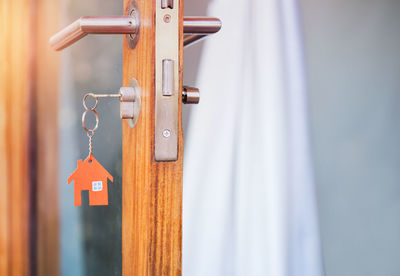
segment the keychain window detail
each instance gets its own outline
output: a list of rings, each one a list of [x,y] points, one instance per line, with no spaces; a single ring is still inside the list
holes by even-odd
[[[102,191],[103,189],[102,181],[96,181],[92,182],[92,191]]]

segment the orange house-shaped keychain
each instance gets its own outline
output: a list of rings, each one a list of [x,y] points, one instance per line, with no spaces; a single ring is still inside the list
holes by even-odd
[[[69,176],[68,180],[68,184],[72,181],[74,181],[74,194],[75,206],[81,206],[81,191],[88,190],[89,192],[89,205],[108,205],[108,188],[107,181],[109,178],[111,182],[113,182],[113,178],[108,172],[93,156],[94,155],[89,155],[84,161],[80,160],[77,161],[77,169]]]

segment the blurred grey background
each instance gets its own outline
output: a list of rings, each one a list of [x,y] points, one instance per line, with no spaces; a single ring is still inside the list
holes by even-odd
[[[122,127],[119,115],[119,101],[115,99],[100,100],[97,110],[99,115],[99,127],[93,138],[93,153],[95,157],[110,173],[114,178],[114,182],[108,184],[109,206],[88,206],[88,193],[83,193],[82,206],[76,208],[73,204],[73,184],[67,185],[66,179],[76,168],[78,159],[85,159],[88,154],[88,138],[81,124],[81,117],[84,110],[82,103],[83,96],[87,93],[117,93],[122,83],[122,35],[93,35],[86,37],[60,53],[62,57],[60,111],[60,205],[61,275],[82,276],[96,275],[115,276],[122,274]],[[62,0],[63,10],[62,26],[66,25],[83,15],[99,16],[106,15],[122,15],[123,5],[122,1],[90,0],[86,1],[72,0]],[[86,121],[89,127],[94,126],[94,115],[89,113]]]
[[[302,17],[309,100],[313,160],[317,190],[324,265],[327,276],[382,275],[400,275],[400,134],[398,120],[400,113],[400,23],[400,1],[394,0],[373,1],[355,0],[324,1],[302,0],[300,4]]]

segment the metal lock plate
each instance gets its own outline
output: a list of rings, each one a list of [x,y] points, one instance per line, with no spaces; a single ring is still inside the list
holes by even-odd
[[[156,39],[155,60],[156,64],[155,73],[155,108],[156,112],[155,117],[155,161],[174,161],[178,159],[178,124],[179,120],[178,116],[180,95],[179,86],[180,88],[179,77],[179,35],[179,1],[175,1],[171,4],[169,1],[157,0],[156,19]]]

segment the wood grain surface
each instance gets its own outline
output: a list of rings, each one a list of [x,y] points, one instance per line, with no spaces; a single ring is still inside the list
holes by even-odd
[[[27,275],[29,271],[29,234],[30,226],[29,211],[31,182],[29,176],[29,134],[32,94],[31,64],[29,44],[31,38],[29,34],[31,13],[29,0],[8,1],[2,0],[0,9],[1,27],[0,53],[0,173],[0,275]]]
[[[123,125],[123,234],[122,238],[123,260],[123,275],[181,275],[182,267],[182,173],[183,139],[181,129],[181,120],[179,120],[179,157],[177,162],[155,162],[154,157],[155,86],[154,80],[155,64],[155,0],[137,0],[141,19],[140,40],[134,51],[129,48],[124,40],[123,72],[123,79],[124,85],[128,85],[131,78],[136,78],[141,88],[142,105],[138,123],[134,129],[129,128],[125,121]],[[180,37],[183,38],[183,1],[180,0]],[[182,68],[183,46],[181,39],[180,44],[180,92],[182,87]],[[181,118],[181,100],[179,106],[179,118]],[[125,10],[130,2],[125,0]]]
[[[60,109],[59,102],[59,91],[60,85],[59,81],[60,53],[50,48],[48,41],[50,36],[57,32],[60,28],[61,2],[52,0],[36,0],[35,25],[35,65],[35,77],[36,81],[34,87],[35,91],[36,121],[35,127],[36,137],[36,197],[36,242],[34,250],[37,264],[35,268],[38,276],[58,275],[60,267],[59,228],[59,216],[61,216],[59,208],[58,188],[59,178],[59,164],[58,137],[59,129],[58,114]]]
[[[58,113],[58,56],[48,48],[48,36],[58,28],[59,2],[51,0],[2,0],[0,10],[0,65],[0,224],[0,275],[58,275],[58,259],[59,253],[58,244],[58,200],[57,196],[58,170]]]

